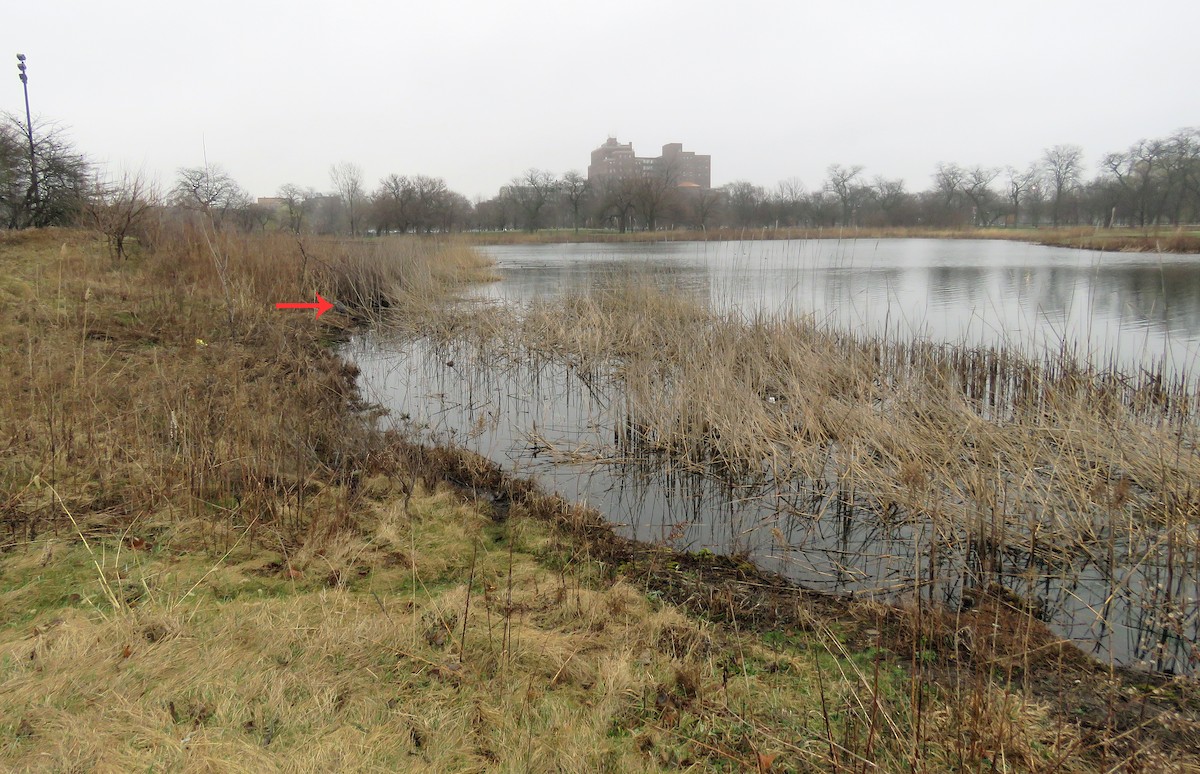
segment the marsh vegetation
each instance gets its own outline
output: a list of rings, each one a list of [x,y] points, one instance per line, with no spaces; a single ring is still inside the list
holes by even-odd
[[[439,352],[476,353],[490,368],[506,360],[563,365],[579,379],[637,385],[633,368],[650,320],[675,320],[653,340],[674,357],[732,337],[748,342],[737,370],[711,368],[714,378],[764,379],[792,356],[771,351],[769,340],[798,346],[809,333],[781,323],[735,321],[641,288],[547,305],[521,317],[469,314],[451,299],[462,281],[488,276],[487,263],[462,245],[412,240],[364,242],[234,234],[200,223],[149,228],[116,261],[102,235],[66,230],[29,231],[0,238],[0,300],[9,314],[0,330],[0,358],[11,380],[0,400],[0,759],[11,770],[245,769],[489,769],[596,771],[749,770],[1091,771],[1192,765],[1200,705],[1190,682],[1100,666],[1086,659],[1003,594],[981,593],[969,611],[930,605],[926,594],[895,604],[806,593],[738,558],[687,553],[614,535],[601,513],[560,498],[474,454],[374,427],[352,365],[332,350],[388,310]],[[619,407],[632,423],[612,444],[640,464],[731,474],[754,449],[748,433],[730,429],[727,439],[697,434],[695,422],[732,423],[735,406],[706,402],[684,425],[663,413],[685,394],[645,400],[634,391]],[[277,312],[277,300],[309,300],[316,291],[342,303],[314,324],[309,312]],[[834,421],[824,443],[855,449],[870,442],[880,422],[854,431]],[[853,380],[819,394],[849,407],[853,392],[880,389]],[[877,500],[865,467],[891,464],[865,456],[851,472]],[[1137,389],[1112,409],[1145,418]],[[662,335],[686,328],[704,336],[664,343]],[[763,400],[761,428],[784,427]],[[692,373],[664,359],[657,373]]]
[[[404,321],[399,339],[377,341],[356,355],[375,394],[433,437],[460,444],[541,476],[549,486],[600,506],[631,534],[688,549],[742,555],[811,586],[893,600],[917,597],[952,608],[970,604],[981,592],[1001,591],[1103,659],[1170,672],[1193,672],[1197,663],[1198,605],[1197,397],[1185,370],[1125,370],[1117,362],[1089,362],[1068,345],[1031,352],[1022,345],[973,346],[871,332],[853,333],[795,311],[744,310],[673,288],[674,276],[617,269],[600,286],[518,303],[465,304]],[[405,351],[402,337],[415,335],[421,342]]]

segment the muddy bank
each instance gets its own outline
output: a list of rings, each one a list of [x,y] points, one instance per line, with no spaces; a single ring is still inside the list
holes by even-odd
[[[587,560],[601,562],[613,580],[621,578],[720,625],[761,632],[822,631],[834,635],[848,651],[892,653],[916,679],[951,694],[965,682],[997,680],[1045,702],[1080,725],[1090,743],[1113,739],[1111,754],[1134,750],[1148,738],[1179,752],[1200,749],[1200,681],[1098,663],[1069,641],[1055,636],[1029,611],[1027,603],[1004,589],[986,589],[955,610],[926,603],[898,604],[804,590],[739,558],[681,551],[621,537],[599,512],[546,493],[530,481],[508,475],[497,464],[466,450],[407,445],[399,441],[406,466],[429,481],[446,480],[456,485],[464,499],[485,509],[494,519],[503,520],[513,508],[548,523],[570,536],[572,549]]]

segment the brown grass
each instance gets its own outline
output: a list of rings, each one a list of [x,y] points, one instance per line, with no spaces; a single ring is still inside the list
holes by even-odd
[[[247,545],[206,562],[163,531],[159,548],[135,551],[105,569],[140,594],[124,612],[100,616],[84,602],[53,606],[0,643],[1,760],[12,769],[67,768],[120,771],[132,768],[332,770],[482,770],[498,766],[528,771],[803,770],[811,766],[856,769],[865,761],[890,769],[909,761],[910,701],[897,665],[849,653],[830,654],[818,643],[838,641],[834,632],[789,633],[772,641],[696,621],[623,580],[604,580],[590,562],[555,568],[573,556],[548,529],[514,510],[499,524],[451,494],[417,489],[408,505],[374,499],[355,530],[308,559],[295,558],[287,574],[273,569],[283,555]],[[978,717],[963,719],[931,695],[920,762],[932,771],[1002,753],[1013,770],[1037,770],[1071,748],[1078,735],[1053,720],[1045,703],[989,686]],[[95,588],[70,542],[47,543],[59,566],[80,565],[72,586],[87,594]],[[332,582],[329,567],[370,569]],[[945,744],[963,733],[974,751]]]
[[[365,435],[349,409],[356,400],[353,370],[319,345],[344,335],[353,318],[369,317],[380,306],[435,295],[459,274],[482,269],[482,262],[463,248],[435,249],[431,261],[409,244],[320,242],[305,244],[277,236],[248,239],[186,225],[156,233],[153,248],[129,265],[113,267],[89,235],[73,232],[6,235],[0,256],[8,285],[0,291],[13,313],[5,322],[0,338],[13,387],[0,396],[4,454],[0,459],[0,497],[10,540],[30,540],[61,519],[63,510],[35,482],[54,481],[65,505],[123,524],[155,513],[223,513],[231,523],[274,522],[278,514],[261,514],[285,494],[298,511],[297,524],[304,524],[306,480],[316,473],[344,478]],[[311,301],[317,292],[346,305],[347,313],[330,312],[314,325],[311,311],[276,311],[276,301]]]
[[[989,678],[952,695],[906,665],[900,625],[882,626],[875,649],[849,639],[843,623],[813,607],[785,628],[743,631],[736,616],[719,626],[688,614],[709,570],[679,558],[653,583],[637,562],[621,568],[597,544],[538,514],[571,510],[525,486],[523,497],[475,499],[496,472],[371,431],[353,384],[354,370],[327,348],[379,305],[426,311],[459,280],[485,268],[461,246],[403,242],[297,242],[279,237],[238,237],[193,225],[145,234],[130,260],[114,266],[101,240],[83,232],[43,231],[0,236],[0,359],[10,382],[0,401],[0,761],[9,770],[568,770],[1095,770],[1122,760],[1154,765],[1170,741],[1139,734],[1140,750],[1082,732],[1048,701]],[[347,306],[314,322],[310,312],[275,311],[278,300],[309,300],[316,291]],[[451,475],[466,489],[438,483]]]

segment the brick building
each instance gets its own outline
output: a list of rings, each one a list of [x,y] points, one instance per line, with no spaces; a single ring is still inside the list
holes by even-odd
[[[614,179],[623,179],[647,177],[660,174],[669,175],[679,187],[707,189],[711,188],[711,156],[684,151],[681,143],[670,143],[663,146],[661,155],[657,157],[636,157],[631,143],[621,144],[615,137],[609,137],[603,145],[593,151],[588,169],[588,179],[594,183]]]

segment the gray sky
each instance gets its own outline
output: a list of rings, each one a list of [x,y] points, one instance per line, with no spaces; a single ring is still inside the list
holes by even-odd
[[[111,168],[141,168],[169,184],[177,167],[219,162],[255,196],[272,195],[284,182],[329,189],[329,165],[347,160],[361,165],[371,188],[387,173],[438,175],[466,196],[490,195],[525,168],[585,171],[590,151],[612,134],[649,156],[669,141],[711,156],[714,186],[742,178],[769,187],[790,176],[818,188],[830,163],[863,164],[868,174],[904,178],[911,190],[925,189],[937,161],[1023,166],[1052,144],[1079,143],[1091,173],[1101,154],[1198,124],[1200,2],[1193,0],[982,2],[967,0],[774,2],[506,0],[287,2],[134,2],[130,0],[14,0],[5,6],[0,36],[9,64],[0,92],[0,110],[24,111],[14,54],[27,53],[33,114],[63,123],[81,150]]]

